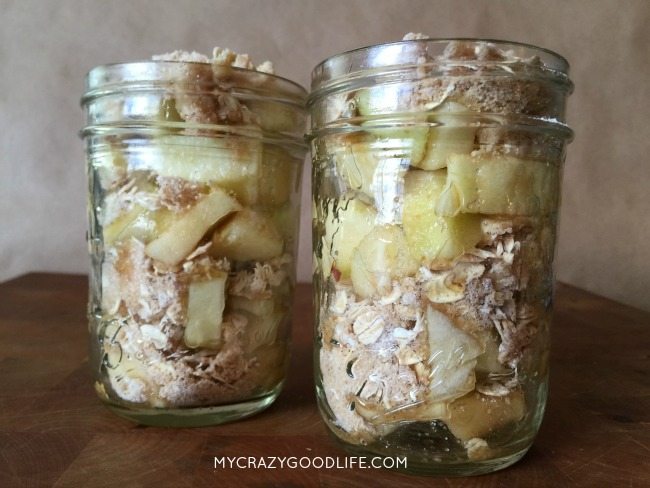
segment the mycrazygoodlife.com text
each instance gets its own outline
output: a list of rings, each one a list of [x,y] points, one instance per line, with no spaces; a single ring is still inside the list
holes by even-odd
[[[385,468],[389,469],[402,468],[407,468],[407,457],[346,457],[342,458],[327,456],[323,457],[271,456],[258,457],[250,456],[214,456],[214,469],[349,469],[353,468],[366,469],[372,469]]]

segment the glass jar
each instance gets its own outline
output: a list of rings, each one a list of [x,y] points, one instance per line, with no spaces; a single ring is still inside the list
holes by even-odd
[[[326,60],[313,70],[309,107],[312,121],[314,274],[316,313],[315,354],[317,395],[321,413],[333,435],[351,452],[383,456],[406,456],[408,471],[450,475],[470,475],[494,471],[518,461],[530,446],[541,422],[547,395],[549,336],[553,281],[553,263],[561,168],[572,132],[564,123],[565,101],[572,88],[567,63],[560,55],[532,46],[497,41],[416,39],[354,50]]]
[[[89,246],[91,261],[89,311],[92,365],[97,394],[117,414],[144,424],[179,426],[217,424],[253,414],[270,405],[281,391],[287,364],[298,233],[301,172],[307,147],[304,138],[306,90],[284,78],[256,71],[206,63],[155,61],[100,66],[88,72],[83,100],[87,126],[81,133],[85,141],[89,187]]]

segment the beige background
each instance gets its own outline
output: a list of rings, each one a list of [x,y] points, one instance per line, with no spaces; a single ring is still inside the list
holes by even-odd
[[[252,54],[256,60],[274,59],[278,72],[307,86],[311,68],[324,57],[358,46],[399,39],[406,31],[424,32],[437,37],[491,37],[534,43],[563,53],[572,63],[572,76],[577,88],[570,100],[569,120],[576,133],[566,164],[557,271],[559,279],[650,311],[650,160],[650,1],[459,1],[407,0],[323,1],[310,0],[224,1],[79,1],[0,0],[0,257],[0,281],[31,270],[86,272],[87,261],[85,243],[85,186],[81,143],[76,134],[82,123],[78,100],[82,92],[82,76],[92,66],[109,62],[143,59],[150,55],[179,48],[209,52],[215,44]],[[310,280],[309,206],[304,204],[299,277],[304,281]],[[308,202],[309,188],[305,187],[304,202]]]

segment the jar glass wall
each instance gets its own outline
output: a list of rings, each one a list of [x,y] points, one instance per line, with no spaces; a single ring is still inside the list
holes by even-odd
[[[287,364],[298,231],[301,173],[306,146],[303,141],[306,91],[286,79],[256,71],[202,63],[156,61],[100,66],[87,75],[87,91],[82,100],[86,115],[85,139],[89,187],[89,242],[91,261],[89,312],[92,366],[98,395],[116,413],[145,424],[189,426],[226,422],[254,413],[271,404],[281,389]]]
[[[565,101],[572,88],[566,61],[554,53],[530,46],[495,41],[418,39],[358,49],[326,60],[314,70],[309,105],[312,119],[314,276],[316,311],[316,388],[321,413],[332,433],[353,453],[408,457],[409,471],[464,475],[493,471],[514,463],[530,446],[541,422],[547,393],[549,334],[553,281],[553,262],[562,166],[567,143],[573,134],[564,123]]]

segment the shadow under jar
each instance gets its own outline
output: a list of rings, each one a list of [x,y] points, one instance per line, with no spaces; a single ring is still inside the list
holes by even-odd
[[[566,61],[558,55],[537,47],[497,41],[423,39],[373,46],[334,56],[314,68],[309,106],[312,121],[314,278],[316,310],[315,358],[317,396],[321,413],[333,435],[349,450],[358,454],[407,457],[407,471],[432,474],[473,475],[501,469],[519,460],[531,446],[542,418],[547,394],[549,331],[553,283],[553,262],[562,163],[572,132],[564,123],[565,101],[572,89]]]
[[[216,424],[252,415],[270,405],[280,392],[286,371],[298,232],[301,172],[307,147],[303,141],[306,90],[280,77],[255,71],[203,63],[153,61],[102,66],[89,71],[83,103],[87,126],[82,132],[85,141],[89,187],[89,243],[91,262],[89,312],[92,366],[97,394],[118,415],[150,425],[188,426]]]

